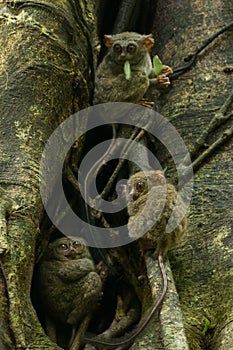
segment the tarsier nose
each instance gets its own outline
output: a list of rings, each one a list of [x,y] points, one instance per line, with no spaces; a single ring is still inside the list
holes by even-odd
[[[126,58],[126,55],[123,51],[120,56],[120,58],[123,62]]]
[[[71,248],[70,248],[69,252],[69,256],[72,258],[76,256],[76,252],[75,249]]]

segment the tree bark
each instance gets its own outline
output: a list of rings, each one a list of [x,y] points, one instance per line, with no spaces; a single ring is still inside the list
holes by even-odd
[[[231,65],[233,53],[232,48],[232,26],[231,30],[227,31],[216,39],[202,52],[198,55],[196,64],[184,74],[174,80],[170,91],[161,98],[161,112],[177,129],[186,143],[191,153],[195,172],[195,182],[192,203],[190,207],[189,224],[186,236],[181,244],[170,253],[170,262],[180,300],[188,342],[190,350],[196,350],[205,348],[226,350],[233,348],[233,300],[231,291],[233,287],[232,213],[232,197],[233,191],[230,170],[232,166],[232,137],[227,137],[228,131],[232,129],[232,111],[233,107],[232,90],[233,86]],[[173,67],[184,65],[184,58],[188,58],[207,38],[232,21],[233,4],[229,1],[207,2],[197,1],[158,1],[157,10],[154,23],[154,29],[157,38],[155,50],[163,61]],[[218,113],[222,113],[223,122],[214,130],[210,130],[201,146],[195,143],[201,140],[202,133],[207,130],[209,124]],[[210,145],[224,135],[225,142],[201,162],[197,161]],[[165,349],[182,349],[174,343]],[[169,167],[169,160],[163,159],[164,164]],[[176,333],[176,327],[172,330]],[[172,340],[172,331],[170,335]]]
[[[94,2],[90,1],[81,7],[76,1],[45,1],[41,2],[29,1],[5,1],[0,5],[1,37],[1,110],[0,133],[1,163],[0,186],[1,184],[0,217],[1,228],[0,237],[1,279],[0,283],[1,305],[0,324],[2,328],[0,339],[0,349],[59,349],[45,335],[30,301],[31,284],[35,258],[36,243],[40,234],[39,226],[43,216],[43,208],[39,191],[39,171],[41,155],[46,142],[54,129],[66,118],[80,108],[86,107],[89,102],[89,67],[92,55],[91,51],[90,34],[95,31],[94,14]],[[51,172],[51,176],[57,176]]]
[[[46,240],[40,229],[44,212],[39,191],[39,171],[41,155],[47,140],[55,128],[73,113],[89,105],[93,83],[93,64],[92,45],[96,43],[95,1],[54,0],[50,1],[4,1],[0,6],[2,60],[0,70],[1,98],[0,143],[1,157],[0,194],[0,348],[4,350],[11,349],[59,349],[44,333],[32,306],[30,297],[32,278],[35,261],[42,250],[42,241]],[[195,173],[195,184],[189,218],[189,227],[182,243],[170,252],[166,268],[169,278],[169,291],[159,316],[153,319],[138,340],[133,344],[132,349],[200,350],[206,348],[213,350],[229,350],[233,348],[233,307],[232,290],[233,286],[232,247],[232,185],[230,176],[232,167],[232,86],[232,30],[228,29],[197,56],[196,62],[186,73],[174,78],[172,87],[160,96],[156,102],[160,111],[177,129],[191,152]],[[155,51],[164,63],[174,67],[186,64],[204,40],[232,21],[233,4],[227,0],[212,2],[173,0],[164,1],[158,0],[154,21],[153,33],[156,37]],[[161,279],[155,260],[146,260],[148,279],[155,299]],[[172,180],[175,172],[170,157],[158,147],[157,154]],[[134,284],[144,309],[151,304],[151,295],[147,284],[145,296],[140,281]],[[220,146],[207,157],[202,157],[210,145],[220,138]],[[131,275],[135,267],[127,266],[129,262],[122,252],[121,259],[127,275]],[[76,146],[78,162],[82,154],[83,138]],[[218,120],[216,129],[207,128],[213,117]],[[105,18],[101,15],[107,2],[102,0],[99,15],[103,22]],[[218,119],[219,111],[223,115]],[[51,169],[51,176],[56,177]]]

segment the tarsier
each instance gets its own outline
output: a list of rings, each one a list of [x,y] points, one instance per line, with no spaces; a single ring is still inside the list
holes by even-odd
[[[84,241],[80,238],[74,240],[64,237],[62,237],[49,244],[41,262],[38,273],[38,281],[40,293],[40,299],[45,317],[45,326],[48,336],[55,342],[57,341],[56,332],[57,325],[70,325],[72,334],[69,346],[71,346],[74,339],[76,330],[85,317],[90,317],[95,310],[97,303],[100,299],[102,288],[101,280],[99,276],[95,271],[95,267],[89,251]]]
[[[167,183],[163,174],[159,169],[154,171],[141,171],[131,176],[128,181],[127,185],[126,194],[128,205],[127,205],[129,217],[128,228],[129,236],[134,239],[138,239],[140,249],[143,255],[150,250],[157,252],[158,260],[163,280],[164,285],[162,293],[153,306],[140,322],[137,329],[120,341],[114,340],[111,343],[95,339],[88,339],[88,341],[114,348],[130,345],[146,326],[158,308],[162,303],[167,291],[167,280],[164,262],[167,252],[176,244],[180,241],[186,227],[187,222],[185,214],[186,210],[184,203],[180,201],[175,214],[173,211],[177,198],[177,192],[175,188],[172,184]],[[174,214],[173,219],[175,223],[174,228],[172,232],[167,232],[166,229],[168,221],[172,213]],[[147,224],[149,227],[145,234],[141,236],[141,232],[143,232]],[[143,210],[146,205],[146,211]]]
[[[109,51],[97,69],[95,80],[94,104],[110,102],[123,102],[140,103],[148,89],[150,85],[154,85],[158,87],[166,87],[171,84],[167,75],[172,74],[172,69],[169,67],[164,65],[161,73],[157,78],[155,76],[150,55],[150,51],[154,44],[154,40],[152,34],[147,35],[143,35],[133,32],[123,32],[123,33],[112,35],[105,35],[105,44]],[[124,71],[124,66],[126,61],[130,64],[131,75],[130,79],[126,79]]]
[[[140,234],[147,223],[151,220],[153,225],[139,240],[139,245],[142,252],[152,249],[156,249],[158,255],[161,254],[164,260],[167,253],[181,238],[186,226],[185,207],[184,203],[180,201],[174,214],[173,210],[177,199],[177,192],[175,188],[172,184],[167,183],[163,174],[159,169],[155,171],[142,171],[132,175],[128,181],[128,194],[129,198],[128,209],[129,219],[128,228],[130,237],[136,239]],[[171,215],[173,211],[173,220],[177,221],[177,224],[172,232],[167,232],[166,228],[168,221]],[[148,204],[145,211],[143,213],[142,211],[148,199]],[[139,218],[135,226],[134,221],[137,218]],[[154,225],[152,219],[156,219]]]
[[[143,35],[133,32],[124,32],[113,35],[105,35],[105,46],[109,49],[106,55],[96,71],[95,82],[94,99],[93,103],[96,104],[111,102],[127,102],[149,106],[154,104],[143,99],[150,85],[158,87],[167,87],[171,84],[168,75],[172,74],[172,69],[168,66],[164,65],[160,74],[156,77],[153,69],[150,55],[150,51],[154,44],[153,34]],[[89,187],[89,177],[93,175],[98,165],[101,166],[107,156],[113,148],[117,135],[116,124],[112,124],[112,141],[110,145],[98,162],[91,167],[86,177],[87,180],[85,193]],[[124,68],[126,61],[130,66],[131,75],[130,79],[126,79]],[[108,119],[106,121],[111,123],[111,117],[108,112]]]

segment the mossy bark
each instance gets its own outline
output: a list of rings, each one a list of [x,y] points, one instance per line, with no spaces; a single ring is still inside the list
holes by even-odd
[[[41,155],[46,142],[56,126],[80,108],[86,107],[89,102],[89,66],[91,59],[87,62],[87,57],[92,57],[90,35],[95,31],[94,14],[94,2],[55,1],[40,2],[26,1],[3,1],[0,6],[1,56],[0,76],[1,92],[0,146],[1,152],[0,195],[0,219],[1,227],[0,236],[1,278],[0,282],[1,304],[0,324],[3,329],[4,339],[11,339],[9,347],[4,343],[0,335],[0,349],[59,349],[45,335],[40,325],[30,300],[31,281],[34,267],[36,242],[40,233],[39,227],[43,214],[43,208],[39,191],[39,171]]]
[[[186,235],[181,244],[170,253],[170,262],[182,310],[187,339],[191,350],[207,349],[218,350],[233,349],[233,299],[231,291],[233,287],[233,269],[232,220],[233,216],[232,205],[233,190],[231,175],[231,170],[233,165],[232,138],[226,138],[226,142],[200,164],[195,170],[193,198],[190,208],[189,225]],[[186,73],[174,80],[170,91],[163,96],[160,111],[177,129],[191,152],[196,141],[227,100],[232,94],[233,85],[232,75],[227,68],[231,67],[233,55],[232,48],[233,33],[232,29],[219,37],[198,56],[196,64]],[[157,40],[156,52],[165,63],[173,67],[184,65],[183,59],[193,53],[207,38],[232,21],[233,4],[228,1],[196,1],[158,1],[157,11],[154,24]],[[204,146],[193,153],[193,161],[210,145],[232,127],[232,117],[210,133]],[[183,349],[173,339],[177,331],[175,327],[166,340],[172,344],[165,349]],[[233,103],[232,98],[227,109],[223,114],[232,113]],[[169,162],[163,161],[169,168]]]
[[[77,110],[84,108],[89,104],[92,85],[92,45],[95,41],[95,1],[54,0],[37,2],[29,1],[4,1],[0,6],[1,75],[0,80],[1,91],[0,150],[1,154],[0,193],[0,349],[59,349],[44,334],[30,301],[31,280],[40,236],[40,224],[44,215],[39,190],[39,170],[41,154],[46,142],[53,131],[59,124]],[[159,318],[153,320],[132,348],[150,350],[158,348],[179,350],[188,348],[184,330],[191,350],[197,350],[205,348],[230,350],[233,346],[233,301],[232,296],[233,280],[232,257],[232,197],[233,190],[231,181],[232,157],[232,140],[229,139],[196,169],[195,184],[189,218],[189,228],[181,244],[169,254],[170,262],[166,266],[169,279],[169,291]],[[196,65],[173,82],[171,89],[160,97],[160,111],[177,128],[190,150],[202,131],[221,108],[232,90],[232,31],[228,31],[217,39],[198,57]],[[229,0],[209,1],[159,0],[154,18],[154,33],[156,37],[156,52],[163,62],[173,67],[183,64],[183,59],[193,53],[203,40],[232,20],[233,5]],[[149,259],[146,263],[148,276],[155,298],[161,281],[156,262]],[[231,119],[210,134],[207,143],[212,143],[233,125]],[[147,284],[145,297],[141,286],[138,294],[144,305],[151,304],[151,295]],[[169,161],[158,152],[163,163],[172,172]],[[83,139],[76,147],[80,157]],[[206,146],[197,151],[195,157],[203,152]],[[127,266],[126,275],[131,273],[131,268]],[[227,112],[233,111],[230,103]]]

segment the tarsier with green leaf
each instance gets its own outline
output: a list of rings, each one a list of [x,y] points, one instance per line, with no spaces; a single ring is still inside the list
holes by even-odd
[[[150,53],[151,48],[154,46],[154,40],[152,34],[147,35],[143,35],[133,32],[123,32],[123,33],[112,35],[105,35],[105,44],[109,49],[107,54],[97,69],[96,74],[95,83],[94,104],[110,102],[125,102],[140,103],[151,84],[157,87],[167,87],[171,84],[168,75],[172,74],[172,69],[168,66],[163,65],[160,67],[161,62],[158,59],[154,60],[154,70],[153,68]]]
[[[107,54],[97,69],[95,79],[95,86],[93,103],[96,104],[111,102],[125,102],[141,104],[147,107],[153,106],[153,102],[147,101],[143,99],[150,85],[157,87],[167,87],[171,84],[168,75],[172,74],[172,70],[169,66],[163,65],[156,55],[153,60],[154,68],[152,62],[150,55],[150,51],[154,44],[154,40],[152,34],[144,35],[134,32],[123,32],[115,35],[105,35],[105,46],[109,49]],[[98,164],[94,164],[90,169],[87,175],[87,187],[89,187],[89,177],[93,175],[97,165],[101,165],[105,158],[112,148],[116,137],[116,125],[112,123],[112,129],[113,139],[111,144],[107,150],[99,160]],[[109,116],[108,122],[111,122],[111,116]]]

